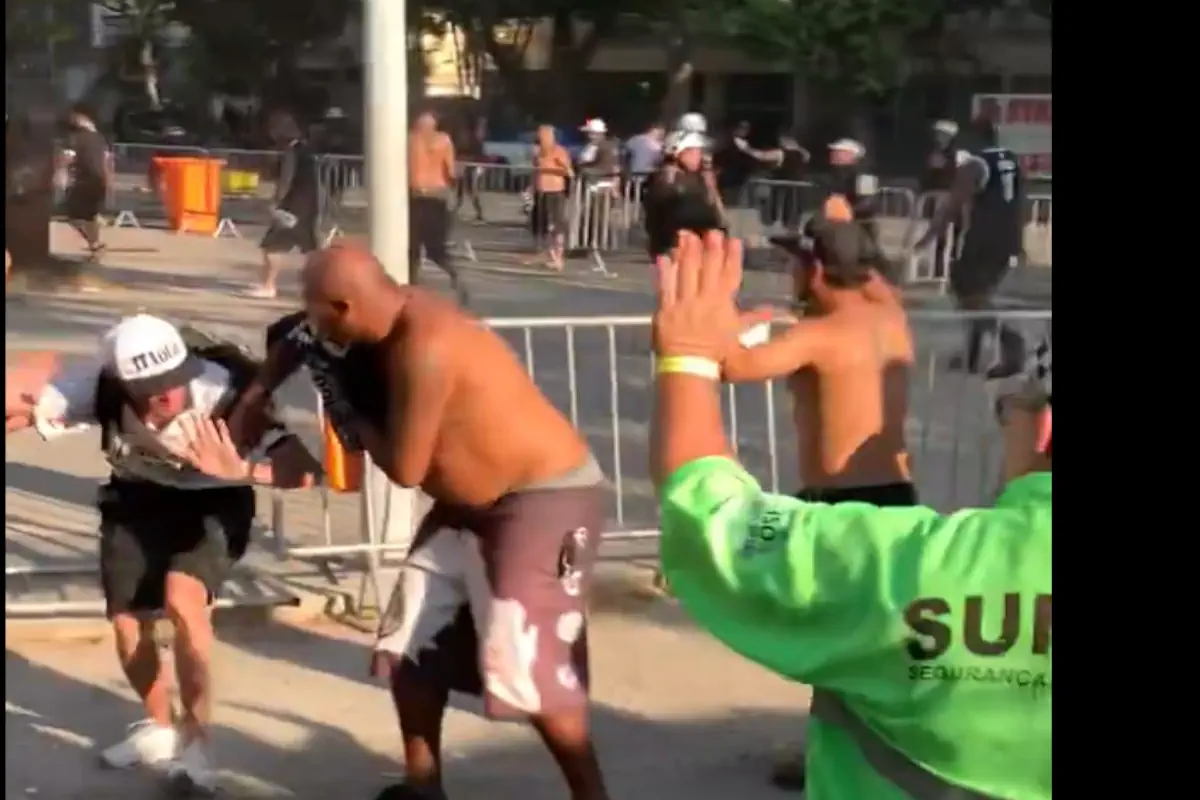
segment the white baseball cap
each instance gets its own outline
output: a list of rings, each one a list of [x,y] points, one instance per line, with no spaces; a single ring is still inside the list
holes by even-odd
[[[689,149],[698,148],[703,149],[708,147],[710,141],[703,133],[688,131],[676,131],[669,135],[664,143],[664,149],[673,154]]]
[[[952,120],[944,119],[938,119],[932,126],[934,131],[952,137],[957,135],[959,131],[959,127],[957,123]]]
[[[146,314],[139,314],[122,319],[104,335],[103,343],[106,367],[121,381],[130,393],[145,396],[156,394],[184,385],[200,375],[203,370],[203,362],[190,353],[178,329],[163,319]]]
[[[587,120],[580,130],[584,131],[588,133],[599,134],[607,133],[607,126],[604,120],[600,118],[592,118]]]
[[[864,146],[859,142],[851,138],[842,138],[831,143],[827,146],[831,150],[852,153],[855,158],[860,158],[865,154],[866,150]]]

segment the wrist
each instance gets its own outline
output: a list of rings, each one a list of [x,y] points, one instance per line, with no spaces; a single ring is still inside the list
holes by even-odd
[[[721,371],[720,363],[715,359],[702,355],[682,353],[674,354],[669,353],[658,357],[656,364],[656,374],[660,376],[675,375],[685,375],[712,381],[720,381]]]

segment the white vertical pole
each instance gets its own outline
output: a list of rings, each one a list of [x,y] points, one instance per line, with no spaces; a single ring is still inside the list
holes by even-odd
[[[408,35],[406,24],[407,0],[365,0],[363,25],[365,94],[365,169],[368,209],[369,248],[398,283],[410,283],[408,212],[407,75]],[[375,466],[369,466],[365,477],[362,495],[363,540],[396,544],[411,540],[415,531],[414,492],[394,485]],[[386,604],[387,597],[378,597],[380,605]]]

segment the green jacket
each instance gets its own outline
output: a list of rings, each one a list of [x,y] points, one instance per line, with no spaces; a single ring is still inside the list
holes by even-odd
[[[917,790],[870,755],[864,737],[936,782],[1007,800],[1048,800],[1051,796],[1052,661],[1050,651],[1052,474],[1034,473],[1010,482],[992,509],[968,509],[946,516],[928,508],[878,508],[864,503],[819,504],[766,493],[738,463],[721,456],[687,463],[668,478],[661,495],[662,564],[673,592],[698,624],[740,654],[784,676],[808,684],[853,719],[850,727],[813,710],[808,742],[808,800],[909,800]]]

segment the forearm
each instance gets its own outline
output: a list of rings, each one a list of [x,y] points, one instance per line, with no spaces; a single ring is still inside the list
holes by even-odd
[[[302,358],[298,348],[289,344],[285,341],[272,348],[257,374],[239,398],[238,406],[259,402],[273,394],[287,379],[299,369],[302,364]]]
[[[656,481],[661,483],[680,467],[687,463],[703,457],[730,454],[730,447],[724,430],[719,391],[719,385],[716,381],[688,374],[662,374],[657,378],[657,399],[652,431],[652,460]]]
[[[918,241],[915,248],[920,249],[934,242],[946,232],[952,220],[956,218],[958,214],[957,204],[949,202],[937,207],[927,230]]]
[[[394,482],[399,483],[402,476],[398,475],[386,435],[376,427],[364,422],[361,422],[355,426],[354,430],[364,451],[370,458],[373,464],[383,472]]]

